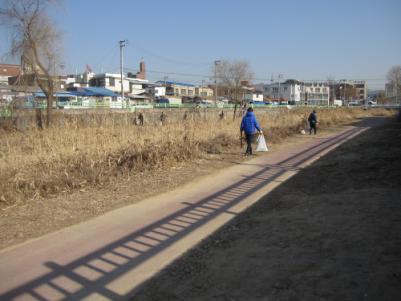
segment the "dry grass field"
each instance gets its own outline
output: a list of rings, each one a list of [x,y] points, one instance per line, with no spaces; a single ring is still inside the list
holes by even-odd
[[[24,131],[12,131],[0,130],[0,208],[3,209],[27,203],[38,199],[51,197],[63,192],[65,193],[112,183],[142,171],[167,169],[179,163],[202,157],[206,154],[215,153],[217,154],[239,143],[239,118],[234,121],[229,117],[220,121],[215,113],[201,117],[192,117],[180,122],[171,122],[165,126],[137,126],[115,120],[116,115],[98,125],[82,126],[78,119],[70,118],[67,124],[42,130],[32,129]],[[274,143],[294,134],[306,126],[306,119],[311,109],[282,109],[261,112],[255,111],[268,140]],[[322,128],[348,123],[358,118],[375,115],[390,115],[395,113],[382,109],[363,110],[359,109],[336,108],[338,109],[318,109],[319,125]]]

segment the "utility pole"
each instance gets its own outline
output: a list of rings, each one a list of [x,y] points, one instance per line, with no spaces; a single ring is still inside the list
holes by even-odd
[[[222,61],[218,60],[215,60],[217,61],[214,61],[215,70],[214,71],[215,75],[214,73],[215,81],[215,103],[217,103],[217,67],[220,63]]]
[[[167,82],[168,76],[165,75],[164,77],[164,81],[165,93],[164,92],[166,98],[167,96]],[[173,97],[174,95],[174,90],[173,92]]]
[[[344,104],[346,101],[346,80],[344,80],[343,93],[344,91]]]
[[[278,74],[278,95],[279,103],[281,98],[280,83],[280,79],[281,79],[283,75],[282,74]]]
[[[123,76],[123,47],[125,47],[127,42],[129,42],[126,40],[121,40],[119,41],[120,53],[120,67],[121,91],[122,103],[122,107],[123,109],[124,93]],[[128,110],[129,108],[129,99],[127,99],[126,106]]]

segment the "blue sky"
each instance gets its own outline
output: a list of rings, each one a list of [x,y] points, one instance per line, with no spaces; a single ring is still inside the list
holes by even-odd
[[[209,82],[214,59],[239,59],[248,61],[254,74],[254,82],[268,81],[272,75],[283,74],[283,78],[296,78],[302,80],[324,80],[329,76],[339,79],[368,79],[370,89],[383,88],[387,71],[394,65],[401,65],[401,0],[351,0],[345,1],[307,0],[303,1],[237,0],[190,0],[149,1],[117,0],[111,1],[95,0],[67,0],[49,12],[63,35],[66,73],[82,72],[87,64],[96,72],[117,72],[119,68],[118,40],[129,39],[124,51],[125,66],[136,71],[141,57],[145,60],[150,80],[159,80],[166,76],[171,80],[183,80],[195,83]],[[0,29],[0,53],[4,54],[9,44],[9,33]]]

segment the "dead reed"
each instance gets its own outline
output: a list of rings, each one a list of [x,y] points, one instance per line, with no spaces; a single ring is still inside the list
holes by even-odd
[[[120,117],[113,116],[94,123],[90,126],[83,126],[80,120],[86,116],[78,115],[59,126],[43,130],[31,129],[24,131],[2,131],[0,145],[0,209],[17,204],[74,190],[105,185],[145,170],[167,169],[179,163],[201,157],[208,153],[218,153],[226,151],[238,144],[240,118],[234,121],[229,117],[221,121],[215,112],[200,117],[193,116],[184,121],[169,122],[166,126],[156,126],[152,125],[136,126],[128,119],[122,122],[120,118],[130,118],[125,115]],[[274,143],[286,137],[298,133],[300,129],[305,127],[309,109],[278,109],[280,110],[255,111],[269,141]],[[376,115],[389,115],[394,113],[384,110],[341,109],[323,109],[318,112],[321,127],[343,124],[361,117]]]

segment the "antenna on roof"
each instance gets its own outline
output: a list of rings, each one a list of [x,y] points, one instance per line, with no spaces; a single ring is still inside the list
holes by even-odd
[[[93,71],[91,67],[87,64],[86,65],[86,70],[85,71],[92,73]]]

